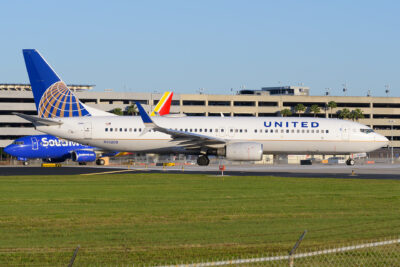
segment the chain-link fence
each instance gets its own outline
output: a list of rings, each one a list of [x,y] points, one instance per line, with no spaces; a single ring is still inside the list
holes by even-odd
[[[251,258],[238,256],[233,258],[225,258],[222,256],[215,259],[191,260],[187,262],[178,263],[173,260],[169,260],[166,264],[157,264],[145,262],[128,260],[130,254],[134,251],[115,251],[111,248],[101,252],[83,247],[79,250],[79,246],[75,249],[53,249],[53,251],[42,252],[40,249],[29,252],[0,250],[0,266],[113,266],[148,266],[181,267],[230,266],[284,266],[286,267],[325,266],[400,266],[400,237],[370,242],[361,242],[357,244],[338,245],[333,247],[311,248],[299,248],[289,256],[289,252],[284,252],[268,253]],[[157,255],[157,251],[154,251],[154,255]],[[162,261],[159,256],[158,262]]]
[[[229,259],[218,261],[191,263],[168,265],[162,267],[194,267],[217,266],[297,266],[336,266],[400,266],[400,239],[388,239],[383,241],[365,243],[345,246],[339,246],[317,250],[300,250],[291,255],[278,254],[259,257],[240,259]]]

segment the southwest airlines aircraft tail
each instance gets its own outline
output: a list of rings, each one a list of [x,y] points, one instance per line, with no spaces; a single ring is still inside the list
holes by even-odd
[[[114,114],[109,113],[89,107],[80,102],[79,100],[67,86],[39,53],[39,52],[33,49],[24,49],[23,53],[28,74],[31,85],[39,118],[70,117],[97,116],[113,116]]]

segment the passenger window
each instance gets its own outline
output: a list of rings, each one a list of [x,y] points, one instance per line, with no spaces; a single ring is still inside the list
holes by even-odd
[[[211,128],[209,132],[212,132],[212,130]]]
[[[204,132],[207,132],[207,128],[206,129],[205,127]]]
[[[240,129],[240,133],[242,133],[242,129]]]
[[[285,130],[281,129],[281,133],[284,133],[284,131]]]
[[[118,128],[115,128],[115,132],[119,131],[118,130]]]
[[[324,131],[327,133],[329,133],[329,130]]]
[[[189,132],[192,132],[192,129],[190,129]]]
[[[110,132],[114,131],[113,130],[113,128],[110,128]]]
[[[297,133],[300,133],[300,131],[301,130],[297,129]]]
[[[265,129],[265,133],[268,133],[268,129]]]
[[[307,134],[308,133],[311,131],[307,130]]]
[[[321,130],[321,133],[324,133],[324,130]]]
[[[247,129],[243,130],[246,132],[244,133],[247,133]]]
[[[311,130],[311,133],[314,133],[314,130]]]
[[[142,130],[141,128],[138,129],[140,133]]]
[[[125,128],[124,131],[127,132],[127,128]]]
[[[316,130],[316,133],[319,133],[319,130]]]
[[[108,132],[108,128],[105,128],[105,131]]]
[[[294,133],[296,131],[293,129],[292,128],[291,133]]]
[[[197,132],[197,128],[196,129],[195,127],[194,132]]]
[[[255,129],[254,132],[257,133],[257,129]]]
[[[218,129],[215,129],[215,132],[218,132]]]
[[[306,130],[302,129],[302,133],[305,133],[305,131]]]
[[[132,132],[132,128],[129,128],[129,132]]]
[[[189,129],[185,129],[185,132],[189,131],[187,130]]]
[[[275,133],[278,133],[278,129],[275,129]]]
[[[238,129],[235,129],[235,133],[238,133]]]
[[[289,129],[288,130],[287,128],[286,133],[289,133]]]
[[[221,132],[224,132],[224,129],[221,129]]]
[[[233,133],[233,129],[230,129],[230,132]]]

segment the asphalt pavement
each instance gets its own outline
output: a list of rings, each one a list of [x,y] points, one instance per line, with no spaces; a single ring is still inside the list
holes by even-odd
[[[265,176],[288,177],[317,178],[365,179],[391,179],[400,180],[400,165],[381,164],[379,165],[341,166],[319,165],[308,166],[290,165],[227,165],[223,175],[236,176]],[[135,174],[136,173],[148,173],[203,174],[216,176],[222,174],[217,165],[207,166],[208,167],[192,166],[184,166],[184,169],[180,166],[168,167],[138,167],[116,166],[111,167],[95,166],[73,166],[51,167],[15,166],[0,166],[0,176],[47,175],[91,175],[100,174],[115,175],[127,173]]]

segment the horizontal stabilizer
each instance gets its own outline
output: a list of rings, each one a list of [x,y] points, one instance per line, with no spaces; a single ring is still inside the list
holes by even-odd
[[[13,114],[18,116],[26,120],[31,122],[35,125],[45,125],[49,126],[56,125],[60,125],[64,123],[60,121],[51,120],[53,119],[40,118],[36,116],[28,115],[20,113],[15,113],[15,112],[11,114]]]

